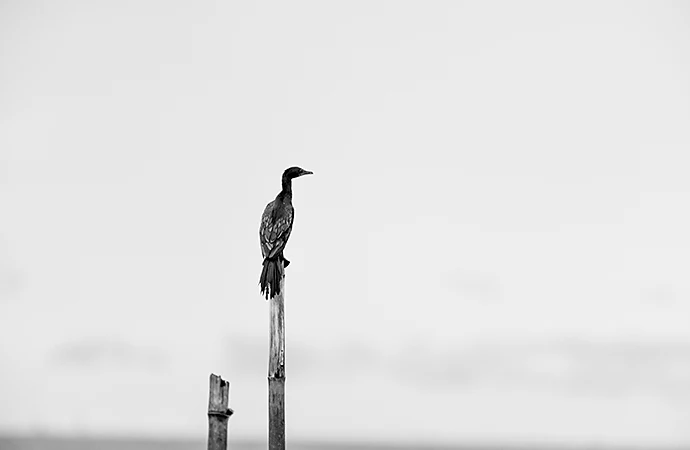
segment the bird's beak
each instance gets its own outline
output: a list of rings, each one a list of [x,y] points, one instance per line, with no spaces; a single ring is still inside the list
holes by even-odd
[[[303,171],[300,175],[300,176],[313,174],[313,172],[309,171]]]

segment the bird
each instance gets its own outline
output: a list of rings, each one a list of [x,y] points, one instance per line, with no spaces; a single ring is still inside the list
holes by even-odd
[[[267,300],[280,293],[280,281],[284,275],[283,269],[289,265],[290,261],[285,258],[283,252],[292,230],[294,215],[294,209],[292,203],[292,179],[314,173],[298,167],[290,167],[282,173],[282,189],[277,195],[274,200],[267,204],[262,215],[259,233],[260,243],[263,260],[263,266],[259,282],[262,294]]]

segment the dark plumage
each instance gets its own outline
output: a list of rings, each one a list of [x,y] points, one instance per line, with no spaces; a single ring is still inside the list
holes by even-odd
[[[280,281],[284,274],[281,268],[287,267],[290,263],[283,255],[283,251],[291,232],[294,218],[294,209],[292,205],[292,179],[313,173],[297,167],[292,167],[285,170],[282,176],[282,189],[275,199],[267,205],[263,213],[259,233],[262,255],[264,259],[262,272],[260,278],[261,292],[267,300],[280,293]],[[282,261],[284,265],[278,263]]]

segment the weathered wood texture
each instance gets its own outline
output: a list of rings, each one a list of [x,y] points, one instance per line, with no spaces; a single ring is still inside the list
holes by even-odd
[[[229,396],[229,383],[217,375],[211,373],[210,378],[209,397],[208,410],[209,428],[207,450],[227,450],[227,439],[228,419],[233,414],[233,410],[228,408]]]
[[[285,338],[284,315],[284,275],[280,281],[280,293],[270,300],[270,340],[268,376],[269,398],[269,450],[285,450],[285,404],[284,397],[285,375]],[[285,274],[281,262],[281,273]]]

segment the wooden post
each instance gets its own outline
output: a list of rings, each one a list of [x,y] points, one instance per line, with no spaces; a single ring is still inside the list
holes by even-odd
[[[227,437],[228,419],[233,414],[233,410],[228,408],[229,396],[229,383],[217,375],[211,373],[210,378],[209,397],[208,410],[209,428],[207,450],[227,450]]]
[[[283,274],[280,281],[280,293],[270,299],[270,343],[268,377],[269,399],[269,450],[285,450],[285,404],[284,400],[285,372],[284,297],[284,270],[283,263],[281,260],[279,273]]]

